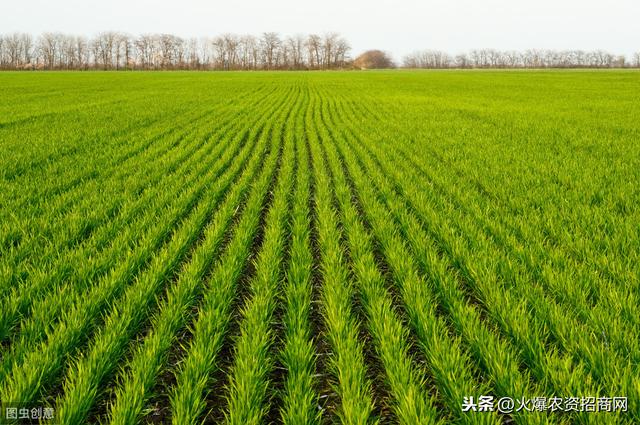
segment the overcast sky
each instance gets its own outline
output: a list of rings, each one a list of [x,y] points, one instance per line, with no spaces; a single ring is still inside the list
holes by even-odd
[[[259,34],[264,31],[275,31],[282,34],[340,32],[351,42],[354,54],[372,48],[387,50],[397,58],[418,49],[440,49],[455,53],[475,48],[519,49],[536,48],[571,49],[606,49],[613,53],[628,54],[640,50],[640,0],[320,0],[316,1],[300,0],[52,0],[0,0],[0,33],[22,31],[37,34],[46,31],[91,35],[104,30],[117,30],[137,34],[151,32],[167,32],[185,37],[215,35],[226,32]]]

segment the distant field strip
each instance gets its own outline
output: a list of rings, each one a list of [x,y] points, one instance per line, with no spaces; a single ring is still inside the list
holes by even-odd
[[[0,403],[4,406],[53,407],[56,423],[291,424],[640,424],[640,74],[632,71],[482,72],[395,72],[115,73],[1,73],[0,82]],[[551,412],[548,402],[553,398],[576,398],[577,408]],[[463,411],[466,402],[492,396],[493,409]],[[516,401],[512,411],[498,411],[498,400],[506,396]],[[624,398],[626,405],[607,412],[606,398]],[[599,412],[587,411],[591,399]]]

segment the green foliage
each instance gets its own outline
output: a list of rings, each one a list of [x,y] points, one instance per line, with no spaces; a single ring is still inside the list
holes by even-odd
[[[463,72],[392,72],[354,73],[2,73],[0,77],[0,400],[54,406],[59,423],[176,423],[290,424],[449,423],[482,424],[639,423],[640,415],[640,78],[633,71]],[[628,397],[627,413],[462,412],[464,397]]]

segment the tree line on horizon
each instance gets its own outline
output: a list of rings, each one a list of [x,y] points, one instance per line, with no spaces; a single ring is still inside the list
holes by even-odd
[[[192,38],[186,39],[170,34],[145,34],[138,36],[117,32],[103,32],[91,38],[60,33],[45,33],[36,38],[27,33],[17,33],[0,37],[0,69],[47,70],[269,70],[328,69],[345,68],[350,61],[348,55],[351,48],[347,41],[337,33],[299,35],[283,37],[276,32],[266,32],[258,36],[226,33],[212,38]]]
[[[405,56],[399,66],[388,53],[378,50],[369,50],[354,58],[350,57],[351,47],[348,41],[338,33],[283,36],[275,32],[265,32],[258,36],[227,33],[207,38],[183,38],[170,34],[145,34],[137,36],[111,31],[100,33],[91,38],[61,33],[44,33],[37,37],[26,33],[0,34],[0,69],[7,70],[304,70],[410,68],[441,69],[452,68],[611,68],[640,67],[640,52],[635,53],[630,59],[622,55],[615,55],[602,50],[591,51],[571,50],[562,51],[550,50],[503,51],[492,49],[478,49],[454,56],[446,52],[435,50],[424,50]]]
[[[506,51],[491,49],[474,49],[469,52],[454,56],[442,51],[434,50],[426,50],[413,53],[404,57],[402,66],[408,68],[444,69],[449,68],[613,68],[640,67],[640,52],[633,53],[630,61],[625,55],[615,55],[603,50],[586,51],[582,50],[571,50],[529,49],[525,51],[510,50]]]

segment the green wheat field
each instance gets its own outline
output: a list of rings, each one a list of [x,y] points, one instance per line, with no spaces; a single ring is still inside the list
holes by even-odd
[[[376,71],[368,72],[242,72],[0,73],[0,401],[6,405],[50,407],[58,424],[112,423],[345,424],[573,424],[640,423],[640,73],[631,71]],[[498,410],[499,398],[516,400],[511,411]],[[473,405],[492,398],[493,410]],[[551,400],[559,398],[561,409],[550,410]]]

